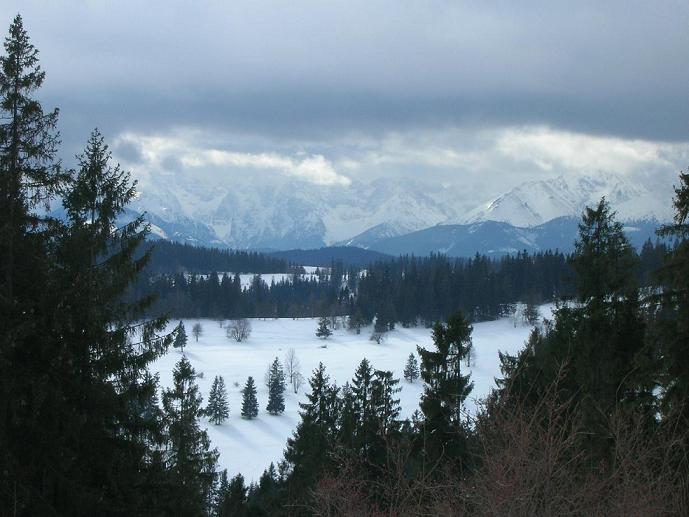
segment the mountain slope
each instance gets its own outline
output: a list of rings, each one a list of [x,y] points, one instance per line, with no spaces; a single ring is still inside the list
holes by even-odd
[[[507,222],[516,226],[532,226],[544,223],[558,217],[569,216],[579,216],[586,206],[595,206],[604,195],[621,220],[668,220],[673,216],[667,202],[671,194],[668,190],[669,185],[648,185],[617,175],[600,173],[594,176],[562,176],[545,180],[525,182],[487,203],[472,210],[457,222],[470,223],[489,220]]]
[[[470,257],[477,253],[496,256],[525,250],[531,253],[548,249],[568,252],[572,250],[577,236],[579,219],[572,217],[560,217],[543,224],[531,227],[516,227],[504,222],[488,221],[462,225],[440,225],[401,236],[381,239],[368,244],[367,248],[391,255],[414,254],[420,256],[438,253],[456,257]],[[625,232],[634,246],[639,247],[648,239],[656,240],[655,233],[658,223],[654,221],[629,222],[625,227]]]

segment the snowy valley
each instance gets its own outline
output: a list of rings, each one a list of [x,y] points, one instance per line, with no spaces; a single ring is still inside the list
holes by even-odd
[[[240,473],[248,480],[256,481],[270,462],[280,462],[286,442],[300,421],[298,404],[305,401],[310,374],[323,361],[329,376],[340,386],[351,379],[360,360],[367,358],[374,368],[392,371],[395,377],[400,379],[401,418],[409,418],[418,407],[424,384],[419,380],[409,384],[402,377],[402,371],[409,353],[416,353],[416,345],[429,349],[433,346],[430,329],[396,327],[380,345],[369,339],[373,327],[364,327],[358,335],[343,329],[335,330],[333,335],[325,340],[315,337],[318,319],[251,319],[252,331],[248,340],[240,343],[228,339],[217,320],[184,320],[185,328],[190,329],[198,322],[204,329],[197,343],[190,334],[184,353],[200,376],[197,380],[205,404],[215,375],[223,376],[227,388],[230,411],[229,419],[220,425],[214,425],[205,418],[200,419],[207,430],[213,446],[220,451],[219,468],[227,468],[230,476]],[[467,411],[472,414],[476,409],[476,401],[486,396],[494,385],[494,377],[500,377],[498,350],[513,354],[523,347],[531,328],[525,324],[507,318],[473,325],[474,361],[470,369],[474,388],[466,404]],[[281,415],[271,415],[266,412],[267,394],[264,378],[269,365],[277,357],[282,363],[289,349],[294,349],[305,380],[297,395],[288,387],[285,393],[285,412]],[[258,389],[259,416],[250,420],[240,417],[241,391],[249,375],[255,379]],[[180,350],[171,347],[167,354],[151,365],[151,372],[159,372],[161,387],[169,387],[172,383],[172,370],[183,355]],[[550,306],[541,306],[541,314],[550,316]],[[168,330],[173,330],[178,321],[171,321]]]

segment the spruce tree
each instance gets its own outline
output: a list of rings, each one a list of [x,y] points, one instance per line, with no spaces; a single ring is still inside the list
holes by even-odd
[[[288,482],[292,495],[304,497],[307,491],[322,474],[332,468],[333,464],[331,452],[336,442],[337,436],[338,406],[338,389],[332,384],[323,364],[321,362],[309,380],[310,391],[307,395],[307,403],[300,403],[300,414],[301,418],[293,437],[289,438],[285,452],[285,460],[291,472]]]
[[[271,414],[275,415],[283,413],[285,408],[284,394],[285,388],[285,375],[282,366],[277,357],[276,357],[270,367],[268,381],[268,386],[269,396],[266,410]]]
[[[253,377],[249,376],[245,385],[242,391],[243,398],[242,403],[241,416],[248,419],[255,418],[258,414],[258,408],[257,393],[255,383]]]
[[[332,334],[332,330],[330,329],[330,325],[327,317],[320,317],[318,327],[316,331],[316,336],[322,339],[326,339]]]
[[[351,383],[355,413],[357,423],[355,431],[356,447],[365,452],[369,449],[374,440],[377,430],[377,425],[373,399],[373,393],[374,371],[367,359],[363,359],[358,366]]]
[[[47,242],[49,226],[43,224],[32,210],[42,201],[49,201],[64,181],[56,156],[59,138],[56,128],[58,110],[46,113],[34,95],[46,77],[39,65],[38,52],[30,41],[19,14],[11,23],[0,60],[0,312],[0,413],[0,484],[0,507],[21,514],[46,514],[70,511],[69,503],[61,505],[54,489],[61,490],[63,484],[58,481],[69,478],[63,458],[64,453],[61,421],[71,404],[53,380],[57,374],[54,351],[59,335],[51,336],[54,304],[51,298],[51,273]]]
[[[434,350],[427,350],[417,347],[421,360],[421,377],[425,384],[420,406],[424,417],[423,430],[425,440],[426,458],[436,461],[444,450],[451,454],[464,454],[461,445],[457,440],[461,437],[462,425],[461,411],[464,401],[473,388],[468,375],[462,374],[462,364],[471,346],[471,337],[472,329],[462,313],[458,312],[451,316],[445,325],[439,322],[434,325],[433,330]]]
[[[167,439],[165,451],[165,457],[175,489],[170,502],[176,513],[187,515],[203,514],[212,496],[215,477],[215,470],[218,454],[215,449],[210,450],[210,441],[206,432],[199,427],[199,416],[201,409],[202,399],[195,381],[196,373],[187,358],[183,356],[173,370],[173,388],[164,390],[162,399]]]
[[[174,337],[173,347],[181,349],[182,353],[184,352],[184,346],[186,346],[188,339],[184,325],[182,321],[180,321],[176,329],[175,338]]]
[[[689,422],[689,362],[687,358],[689,354],[689,173],[681,173],[679,177],[679,186],[675,188],[674,209],[675,207],[674,223],[663,226],[658,233],[662,236],[675,239],[675,246],[669,250],[659,275],[665,286],[660,299],[663,310],[659,324],[662,343],[659,347],[663,360],[665,396],[663,400],[666,412],[679,416],[685,422]]]
[[[160,433],[160,423],[140,413],[141,404],[155,395],[157,379],[148,374],[148,365],[167,349],[171,338],[158,336],[165,326],[165,319],[142,320],[143,313],[152,301],[146,298],[127,303],[124,299],[129,286],[149,260],[149,253],[137,254],[145,238],[147,229],[140,217],[118,228],[116,222],[136,192],[129,174],[110,162],[111,154],[100,133],[95,129],[90,136],[84,153],[78,156],[79,169],[71,173],[69,185],[63,190],[63,203],[67,221],[61,228],[54,250],[56,269],[54,280],[57,294],[53,328],[61,335],[63,366],[70,371],[71,392],[72,402],[86,414],[76,422],[80,429],[90,429],[89,436],[81,438],[82,448],[91,447],[95,458],[83,459],[94,472],[108,470],[98,463],[112,461],[122,467],[123,457],[109,457],[99,440],[111,445],[105,449],[121,455],[128,450],[132,471],[126,475],[133,485],[138,477],[146,475],[137,462],[152,464],[149,457]],[[112,446],[113,436],[122,442],[117,448]],[[79,475],[86,475],[90,470],[82,465]],[[60,425],[66,429],[69,420],[63,417]],[[105,421],[112,427],[103,429]]]
[[[418,362],[414,354],[410,353],[403,372],[405,380],[410,383],[415,381],[419,376],[419,369]]]
[[[229,406],[227,400],[227,394],[224,380],[222,376],[215,376],[209,396],[207,408],[204,412],[211,422],[218,425],[224,422],[229,416]]]
[[[402,390],[398,385],[400,380],[394,378],[391,371],[375,370],[372,388],[372,402],[373,410],[377,423],[378,434],[385,435],[396,430],[399,426],[398,418],[401,410],[400,405],[400,399],[393,397]]]

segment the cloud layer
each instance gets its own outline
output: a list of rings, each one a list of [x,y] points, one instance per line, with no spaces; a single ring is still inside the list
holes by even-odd
[[[424,2],[377,1],[318,2],[269,0],[225,2],[209,0],[192,7],[180,0],[121,1],[116,3],[71,1],[9,0],[0,4],[0,23],[21,12],[48,76],[41,94],[47,106],[59,105],[66,162],[80,150],[91,128],[97,125],[116,146],[119,157],[139,167],[175,171],[253,174],[262,179],[267,172],[320,184],[346,186],[348,181],[383,176],[416,177],[440,185],[461,183],[468,196],[542,175],[602,170],[625,173],[673,175],[687,163],[686,144],[689,140],[689,4],[682,0],[651,2],[644,0],[495,2],[431,0]]]

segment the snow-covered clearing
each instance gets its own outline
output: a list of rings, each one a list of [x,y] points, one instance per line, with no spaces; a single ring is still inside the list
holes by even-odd
[[[366,357],[376,369],[390,370],[400,379],[402,417],[409,417],[417,408],[423,385],[419,380],[411,384],[403,380],[402,372],[408,355],[416,350],[417,345],[428,348],[432,346],[430,330],[423,328],[406,329],[399,327],[388,333],[384,342],[379,345],[369,340],[372,328],[364,328],[359,336],[340,328],[327,340],[318,339],[315,335],[318,319],[287,319],[251,320],[252,334],[246,342],[238,343],[227,339],[225,331],[215,320],[183,320],[190,339],[184,353],[198,372],[204,374],[198,381],[205,405],[212,381],[216,375],[223,375],[228,391],[230,417],[224,424],[215,426],[202,418],[202,425],[206,426],[213,445],[220,451],[219,466],[227,469],[230,476],[241,472],[247,480],[256,480],[271,461],[280,461],[287,440],[299,422],[298,403],[304,401],[308,385],[306,380],[297,396],[288,388],[285,399],[286,412],[276,417],[266,412],[267,394],[264,378],[269,363],[277,356],[283,364],[286,352],[293,347],[300,362],[302,375],[307,379],[321,360],[332,379],[340,385],[351,379],[359,362]],[[499,373],[498,350],[514,353],[521,348],[528,337],[530,327],[513,323],[510,319],[474,324],[473,339],[476,364],[471,368],[474,389],[466,407],[470,412],[475,409],[475,399],[486,396]],[[258,397],[261,410],[256,419],[246,420],[241,417],[241,391],[248,376],[253,376],[258,386]],[[178,349],[170,348],[169,352],[153,364],[151,370],[160,373],[161,387],[172,385],[172,370],[182,354]],[[201,323],[204,332],[196,343],[190,331],[196,322]],[[178,321],[170,321],[170,331]],[[550,313],[549,308],[542,307],[543,313]]]

